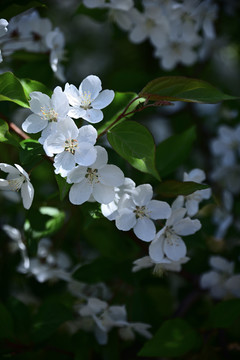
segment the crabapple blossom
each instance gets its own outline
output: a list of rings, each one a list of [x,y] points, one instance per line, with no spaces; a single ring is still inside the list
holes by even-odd
[[[165,202],[156,200],[152,200],[153,193],[152,186],[149,184],[138,185],[132,192],[130,197],[127,193],[124,195],[120,202],[118,212],[119,214],[116,218],[116,225],[119,230],[127,231],[132,228],[136,236],[140,239],[148,242],[154,239],[156,232],[156,228],[154,222],[151,220],[163,219],[167,219],[171,214],[171,209],[169,205]]]
[[[161,263],[158,263],[153,260],[150,256],[145,256],[134,261],[133,263],[134,265],[132,269],[133,272],[136,272],[142,269],[153,267],[154,267],[153,272],[154,274],[161,275],[165,271],[169,271],[180,272],[181,270],[181,265],[189,261],[191,259],[187,257],[180,258],[178,261],[171,260],[167,258],[163,258]]]
[[[172,211],[172,215],[167,219],[166,224],[157,234],[155,238],[152,242],[149,247],[149,254],[152,260],[157,263],[162,263],[163,259],[167,258],[173,261],[178,261],[186,256],[186,246],[184,242],[180,236],[184,236],[193,234],[201,228],[201,224],[198,219],[193,220],[188,217],[184,218],[186,212],[186,208],[180,208]]]
[[[68,99],[69,103],[71,107],[68,113],[69,116],[76,119],[81,118],[91,123],[96,123],[100,122],[103,118],[103,114],[101,110],[107,106],[113,101],[114,95],[114,90],[102,90],[101,80],[97,76],[93,75],[90,75],[83,80],[78,89],[73,85],[66,83],[64,91]]]
[[[107,152],[104,148],[100,146],[96,146],[97,155],[96,161],[92,165],[88,166],[79,166],[75,167],[72,171],[68,173],[67,178],[67,183],[73,183],[69,193],[69,198],[71,203],[79,205],[91,199],[91,194],[95,200],[100,203],[107,204],[113,201],[115,196],[114,188],[122,185],[124,181],[124,175],[122,171],[116,166],[107,164],[108,158]]]
[[[210,294],[213,298],[220,299],[230,295],[234,295],[240,297],[239,285],[240,281],[240,274],[233,274],[234,268],[234,263],[229,261],[224,258],[220,256],[210,256],[209,263],[213,270],[211,270],[203,274],[200,279],[200,284],[203,289],[209,289]]]
[[[79,165],[86,166],[92,165],[96,161],[97,151],[94,146],[97,136],[97,132],[95,128],[91,125],[86,125],[78,129],[75,123],[71,118],[67,117],[65,120],[60,123],[56,129],[56,131],[49,135],[45,141],[43,146],[45,151],[48,156],[53,156],[53,154],[57,154],[54,159],[55,174],[60,174],[64,177],[68,175],[66,174],[74,168],[76,163]]]
[[[60,81],[64,81],[65,79],[64,75],[63,74],[63,69],[59,62],[63,59],[64,53],[65,39],[63,33],[58,29],[60,28],[56,28],[53,31],[49,32],[46,36],[46,44],[47,46],[50,50],[50,64],[53,71]]]
[[[172,205],[174,208],[181,207],[185,206],[187,210],[187,214],[191,217],[197,214],[197,213],[199,209],[199,204],[202,200],[207,199],[209,199],[211,195],[211,189],[205,189],[201,190],[198,190],[189,195],[185,196],[178,196],[177,198]],[[205,179],[205,174],[203,170],[199,169],[194,169],[188,173],[185,172],[183,181],[190,181],[194,182],[199,183],[201,184]]]
[[[68,113],[69,109],[68,99],[59,86],[57,86],[54,90],[53,94],[51,98],[47,95],[43,93],[36,91],[30,93],[31,100],[30,101],[30,108],[33,114],[29,115],[22,125],[23,130],[28,133],[37,133],[42,131],[42,135],[39,141],[42,145],[57,123],[63,121],[66,117]]]
[[[31,206],[33,199],[34,193],[34,189],[30,181],[29,176],[25,170],[19,165],[14,163],[15,167],[12,166],[4,163],[0,163],[0,169],[4,172],[8,173],[6,179],[0,179],[0,189],[5,190],[16,191],[21,190],[21,196],[23,201],[23,205],[25,209],[29,209]]]
[[[1,20],[0,18],[0,37],[5,35],[7,32],[8,31],[7,26],[8,26],[8,22],[7,20],[2,18]]]
[[[110,221],[115,220],[118,214],[118,204],[121,198],[124,194],[131,194],[132,190],[134,189],[136,185],[134,181],[133,180],[129,178],[125,178],[123,185],[114,189],[115,191],[115,197],[113,201],[108,204],[102,204],[101,207],[102,214],[110,220]]]

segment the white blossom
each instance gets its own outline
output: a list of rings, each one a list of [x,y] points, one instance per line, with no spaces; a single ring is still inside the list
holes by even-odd
[[[70,202],[74,204],[79,205],[89,200],[91,196],[99,203],[107,204],[113,201],[115,196],[114,188],[122,185],[124,181],[124,174],[117,166],[113,165],[107,164],[108,158],[107,152],[104,148],[100,146],[96,146],[97,154],[96,161],[92,165],[88,166],[78,166],[70,172],[68,173],[67,180],[68,183],[73,183],[69,193]]]
[[[69,116],[76,119],[81,118],[91,123],[96,123],[100,122],[103,118],[103,114],[101,110],[107,106],[111,103],[114,97],[114,90],[102,90],[101,80],[97,76],[93,75],[90,75],[83,80],[78,90],[74,85],[66,83],[64,91],[68,99],[69,103],[71,107],[68,113]]]
[[[59,124],[55,131],[50,134],[45,141],[43,147],[48,156],[53,156],[53,154],[57,154],[54,159],[55,173],[60,174],[64,177],[67,176],[68,172],[74,169],[76,163],[79,165],[86,166],[91,165],[95,162],[97,154],[96,148],[94,145],[97,138],[97,130],[91,125],[82,126],[82,127],[78,129],[75,123],[71,118],[68,117]]]
[[[69,109],[68,99],[59,86],[54,89],[53,94],[51,98],[47,95],[43,93],[36,91],[30,93],[31,100],[30,101],[30,108],[33,114],[29,115],[22,125],[23,130],[28,133],[37,133],[42,131],[42,135],[39,141],[42,145],[57,123],[63,121],[66,117],[68,113]]]
[[[203,289],[209,289],[210,295],[214,298],[219,299],[227,297],[232,296],[240,297],[239,285],[240,283],[240,274],[233,274],[234,270],[234,263],[220,256],[210,256],[209,263],[212,268],[213,269],[203,274],[200,279],[200,284]]]
[[[7,32],[8,31],[7,26],[8,26],[8,22],[7,20],[2,18],[1,20],[0,18],[0,37],[4,36]]]
[[[4,172],[8,173],[6,179],[0,179],[0,189],[3,190],[17,191],[21,190],[21,196],[23,201],[23,205],[25,209],[29,209],[31,206],[33,199],[34,193],[34,189],[30,181],[29,176],[25,170],[19,165],[14,163],[15,167],[12,166],[4,163],[0,163],[0,169]]]
[[[55,29],[47,34],[45,39],[47,47],[50,49],[50,64],[53,71],[56,74],[60,81],[65,81],[65,76],[64,78],[62,67],[59,63],[63,59],[64,53],[65,39],[63,34],[60,30],[59,28],[55,28]]]
[[[163,258],[161,262],[156,262],[149,256],[145,256],[134,261],[133,263],[134,265],[132,269],[133,273],[143,269],[148,268],[154,267],[153,272],[155,274],[159,276],[160,276],[166,271],[180,272],[182,268],[181,264],[184,264],[190,260],[190,258],[185,256],[176,261],[168,259],[167,257]]]
[[[180,208],[172,211],[171,217],[167,219],[166,224],[157,234],[155,238],[152,242],[149,247],[149,254],[152,260],[157,263],[162,263],[163,259],[166,258],[174,261],[178,261],[186,256],[186,245],[180,236],[185,236],[193,234],[201,228],[201,224],[198,219],[193,220],[188,217],[184,218],[186,212],[186,208]]]
[[[152,188],[150,184],[144,184],[137,186],[132,192],[130,197],[127,193],[124,195],[119,204],[119,208],[118,210],[119,214],[116,218],[116,225],[119,230],[127,231],[132,228],[136,236],[140,239],[148,242],[154,239],[156,232],[156,228],[154,222],[151,220],[164,219],[168,218],[171,214],[171,209],[169,205],[165,202],[156,200],[152,200],[153,192]]]

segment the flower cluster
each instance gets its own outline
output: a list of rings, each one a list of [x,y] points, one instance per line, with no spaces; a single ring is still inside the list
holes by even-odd
[[[7,27],[8,25],[8,21],[5,19],[0,19],[0,37],[4,36],[7,32],[8,31]],[[1,51],[0,49],[0,64],[3,61]]]
[[[15,16],[8,22],[4,19],[0,19],[0,36],[3,36],[0,40],[2,51],[4,57],[11,55],[14,51],[21,50],[37,53],[49,53],[50,65],[57,78],[61,81],[64,81],[63,67],[60,63],[64,56],[65,37],[59,28],[53,28],[51,21],[47,18],[41,18],[36,10]],[[8,31],[5,35],[7,24],[8,26]]]
[[[171,70],[179,63],[187,66],[195,63],[200,55],[202,49],[215,38],[214,22],[217,17],[218,6],[212,0],[194,1],[185,0],[183,1],[156,1],[142,0],[143,11],[139,11],[134,5],[133,0],[127,0],[119,2],[112,0],[110,2],[91,0],[83,0],[84,5],[89,8],[99,7],[102,8],[108,8],[110,13],[110,17],[117,23],[120,28],[129,32],[129,39],[134,43],[138,44],[148,39],[154,47],[154,54],[156,58],[160,59],[160,66],[166,70]]]
[[[16,250],[20,252],[22,259],[21,263],[17,267],[18,272],[34,277],[40,283],[57,281],[62,280],[66,282],[68,291],[77,299],[74,305],[74,310],[76,314],[75,319],[66,323],[66,327],[72,334],[80,329],[93,332],[99,344],[103,345],[107,344],[108,338],[108,333],[114,328],[118,329],[120,337],[124,340],[133,340],[135,336],[134,332],[138,333],[148,339],[152,337],[148,329],[152,326],[148,324],[128,321],[126,307],[123,305],[108,305],[107,298],[112,297],[105,284],[99,283],[92,285],[88,285],[82,282],[77,281],[72,277],[74,270],[70,271],[71,261],[69,257],[62,251],[55,251],[52,249],[53,245],[50,239],[44,238],[39,241],[36,257],[29,257],[20,230],[4,224],[3,229],[10,238],[13,244],[16,245]]]

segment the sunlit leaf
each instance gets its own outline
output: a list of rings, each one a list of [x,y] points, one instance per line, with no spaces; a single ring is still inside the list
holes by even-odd
[[[0,74],[0,101],[8,101],[13,102],[23,107],[28,108],[29,104],[25,94],[24,90],[20,81],[10,72],[5,72],[7,73]]]
[[[1,119],[0,120],[0,142],[2,142],[13,145],[13,146],[18,147],[19,145],[17,141],[12,135],[9,131],[9,127],[7,122]]]
[[[153,138],[150,132],[142,125],[136,122],[130,121],[126,121],[116,126],[110,131],[108,133],[108,139],[111,145],[115,151],[132,165],[132,166],[141,171],[152,175],[160,181],[160,177],[155,167],[155,146]]]
[[[225,100],[235,100],[240,98],[238,97],[232,96],[225,94],[210,84],[202,80],[189,78],[180,76],[173,76],[171,77],[161,77],[153,80],[146,85],[141,91],[139,95],[150,100],[158,101],[162,100],[173,101],[195,102],[202,103],[216,103]]]

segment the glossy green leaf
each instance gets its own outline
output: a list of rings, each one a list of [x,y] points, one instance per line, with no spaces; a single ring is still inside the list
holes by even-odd
[[[225,100],[234,100],[239,99],[239,97],[231,96],[223,93],[219,90],[210,84],[202,80],[189,78],[180,76],[174,76],[170,77],[162,77],[155,79],[147,84],[141,91],[139,95],[150,100],[158,101],[162,100],[173,101],[193,102],[204,103],[216,103]]]
[[[107,107],[103,110],[104,112],[104,117],[105,121],[100,126],[98,130],[98,134],[102,133],[102,132],[114,123],[114,122],[124,110],[130,102],[139,96],[136,93],[130,92],[127,93],[115,92],[115,96],[113,102]],[[145,100],[145,99],[140,98],[135,101],[131,104],[127,110],[127,114],[128,113],[134,110],[139,104]],[[121,119],[118,123],[118,124],[125,119],[126,119],[126,117]],[[132,114],[127,116],[131,118]]]
[[[134,167],[140,171],[147,173],[152,175],[160,181],[160,177],[155,167],[155,144],[152,136],[150,132],[142,125],[136,122],[130,121],[126,121],[116,126],[112,130],[108,132],[108,138],[109,142],[115,151],[126,160]]]
[[[184,320],[179,318],[169,320],[165,321],[154,336],[144,346],[141,350],[138,355],[142,356],[151,357],[178,357],[184,355],[194,348],[199,344],[199,339],[198,335],[194,329]]]
[[[208,323],[209,327],[214,328],[227,328],[233,324],[236,320],[240,318],[240,299],[232,299],[224,301],[223,301],[214,306],[211,312],[210,311],[210,315]]]
[[[0,320],[1,318],[0,325],[0,338],[10,338],[12,337],[14,332],[13,321],[12,317],[10,313],[5,306],[1,303],[0,304]]]
[[[192,145],[196,138],[196,134],[195,127],[192,127],[180,134],[174,135],[159,144],[156,149],[156,167],[161,176],[164,177],[172,173],[178,166],[182,164],[189,154],[191,149]]]
[[[72,184],[68,184],[64,178],[60,175],[55,175],[56,180],[59,188],[59,192],[60,200],[63,201],[63,200],[67,194],[70,189],[71,185]]]
[[[34,91],[38,91],[47,94],[50,98],[52,94],[52,91],[45,86],[45,85],[38,81],[29,79],[20,79],[20,81],[23,87],[25,94],[28,99],[30,99],[30,95],[29,94]]]
[[[42,207],[38,210],[33,209],[28,213],[28,217],[24,225],[24,229],[26,236],[36,240],[40,239],[42,237],[51,235],[60,229],[64,222],[65,218],[65,214],[64,212],[52,207]]]
[[[1,119],[0,120],[0,142],[2,142],[13,145],[13,146],[18,147],[19,145],[17,141],[12,135],[9,131],[9,127],[7,122]]]
[[[68,320],[72,320],[73,314],[72,316],[72,311],[62,304],[55,301],[46,301],[41,307],[34,321],[33,326],[33,339],[37,342],[43,341],[51,336],[59,327],[63,323]]]
[[[20,142],[21,148],[19,154],[20,161],[23,166],[32,168],[35,165],[41,161],[43,155],[45,154],[42,146],[38,141],[31,139],[27,139]]]
[[[11,72],[7,72],[0,75],[0,101],[8,101],[13,102],[23,107],[28,108],[29,104],[25,94],[24,90],[20,81]]]
[[[188,181],[184,182],[172,180],[168,180],[160,183],[155,190],[157,194],[158,194],[162,197],[175,197],[179,195],[183,195],[186,196],[198,190],[202,190],[210,187],[207,185],[201,184],[194,182]]]

